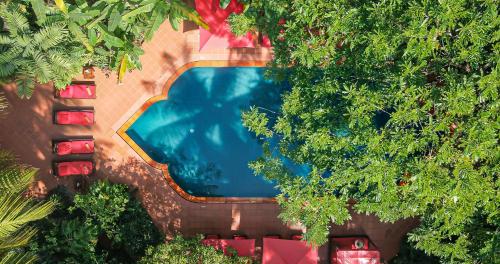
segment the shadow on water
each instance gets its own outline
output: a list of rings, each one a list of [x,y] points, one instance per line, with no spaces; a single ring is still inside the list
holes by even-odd
[[[217,195],[217,185],[206,183],[216,181],[221,178],[222,173],[215,163],[208,163],[204,164],[197,161],[195,157],[190,156],[183,152],[183,149],[175,150],[171,147],[165,144],[151,145],[147,139],[143,139],[135,130],[130,129],[126,133],[154,160],[164,164],[168,164],[169,174],[175,179],[177,184],[181,186],[189,194],[197,196],[209,196],[214,197],[222,195]],[[203,190],[203,192],[196,191],[198,190]]]
[[[168,99],[154,104],[126,131],[150,157],[158,162],[168,164],[171,176],[186,192],[200,196],[272,197],[277,194],[272,183],[260,177],[255,177],[248,167],[248,162],[254,160],[262,154],[262,148],[253,135],[244,128],[241,121],[241,112],[249,109],[252,104],[276,112],[279,108],[281,90],[286,88],[263,78],[264,68],[246,67],[242,68],[228,67],[226,68],[192,68],[178,78],[169,91]]]

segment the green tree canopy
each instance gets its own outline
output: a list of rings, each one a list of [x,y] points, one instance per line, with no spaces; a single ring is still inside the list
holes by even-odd
[[[326,243],[331,223],[341,224],[350,219],[348,201],[356,201],[352,208],[357,212],[375,214],[383,221],[392,222],[403,218],[418,217],[422,224],[408,236],[419,249],[448,261],[464,263],[491,263],[499,257],[498,246],[500,226],[498,180],[500,159],[499,134],[499,70],[497,64],[500,56],[498,0],[476,1],[463,0],[443,1],[432,0],[388,1],[306,0],[291,1],[272,0],[263,5],[250,3],[256,11],[241,14],[257,21],[265,17],[267,24],[257,23],[271,38],[275,54],[270,75],[277,78],[287,78],[294,88],[284,95],[280,114],[260,113],[255,108],[243,114],[244,123],[261,138],[279,140],[275,149],[264,143],[266,150],[263,156],[250,164],[256,173],[277,181],[282,194],[277,197],[283,209],[281,217],[285,221],[300,222],[308,228],[305,239],[320,244]],[[278,156],[283,156],[299,164],[309,164],[312,173],[305,177],[295,177]]]
[[[118,71],[118,82],[122,82],[125,72],[141,68],[140,57],[143,53],[141,46],[145,41],[151,40],[156,31],[167,18],[176,31],[181,19],[189,19],[207,28],[207,25],[194,10],[180,0],[126,0],[122,1],[110,0],[91,1],[83,0],[59,0],[55,1],[33,0],[8,0],[0,5],[0,83],[16,81],[18,86],[18,95],[23,98],[31,98],[36,82],[45,83],[52,81],[57,89],[63,89],[81,70],[84,65],[91,65],[99,67],[107,72]]]
[[[163,236],[154,225],[151,219],[139,201],[135,198],[126,185],[103,181],[94,183],[86,194],[77,194],[73,196],[66,190],[60,187],[51,193],[61,201],[59,208],[48,218],[38,223],[41,231],[36,240],[30,246],[31,250],[40,256],[40,263],[136,263],[145,253],[146,247],[163,242]]]
[[[203,264],[211,264],[215,263],[220,264],[245,264],[252,263],[251,259],[244,257],[239,257],[235,254],[232,256],[225,256],[222,251],[216,251],[213,247],[204,246],[201,242],[202,237],[200,236],[193,238],[184,238],[179,235],[165,244],[161,244],[157,246],[148,248],[145,256],[141,259],[139,263],[146,264],[190,264],[194,263]]]
[[[35,21],[31,12],[26,6],[13,3],[1,3],[0,8],[0,83],[16,81],[18,89],[18,95],[22,98],[31,98],[36,82],[45,83],[53,81],[56,87],[62,88],[71,81],[71,78],[80,73],[82,65],[85,61],[85,52],[78,42],[72,40],[65,24],[49,19]]]

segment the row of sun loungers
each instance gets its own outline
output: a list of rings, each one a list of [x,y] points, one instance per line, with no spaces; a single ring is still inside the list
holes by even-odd
[[[90,158],[82,158],[74,155],[92,155],[95,149],[93,137],[76,137],[61,139],[53,139],[52,144],[53,152],[59,157],[69,157],[71,160],[59,161],[54,161],[52,165],[52,170],[54,175],[62,177],[79,175],[88,176],[95,172],[95,162]],[[70,108],[68,109],[55,110],[53,114],[53,123],[57,125],[68,125],[91,126],[95,123],[95,114],[93,108],[78,109]],[[96,85],[92,82],[77,82],[69,85],[63,90],[55,91],[55,97],[59,99],[96,99]]]
[[[94,139],[91,137],[81,137],[79,138],[61,139],[57,139],[52,141],[52,145],[53,153],[60,157],[64,157],[72,155],[90,155],[94,153]],[[53,171],[56,176],[88,175],[93,174],[95,167],[93,160],[87,160],[71,161],[53,162]]]

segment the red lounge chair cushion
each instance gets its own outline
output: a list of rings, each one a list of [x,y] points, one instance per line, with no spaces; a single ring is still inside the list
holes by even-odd
[[[332,257],[331,262],[333,264],[380,264],[380,252],[377,250],[337,250]]]
[[[76,140],[78,141],[73,141],[59,142],[56,144],[57,148],[57,154],[61,156],[61,155],[76,154],[86,154],[93,153],[94,151],[94,142],[91,140]]]
[[[65,89],[60,91],[59,92],[59,97],[62,98],[72,98],[87,99],[91,99],[96,98],[96,86],[93,84],[70,84],[72,85],[67,85]]]
[[[57,175],[61,176],[82,175],[87,175],[91,174],[93,170],[93,166],[92,162],[88,161],[73,161],[69,162],[63,162],[57,163],[56,167],[57,171]]]
[[[65,124],[82,125],[86,125],[88,126],[93,124],[94,122],[94,113],[90,111],[60,111],[56,113],[56,123],[59,124]]]

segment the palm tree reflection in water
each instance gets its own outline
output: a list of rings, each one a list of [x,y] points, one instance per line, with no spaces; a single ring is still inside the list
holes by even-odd
[[[254,105],[275,111],[279,109],[281,92],[288,87],[264,79],[264,69],[253,67],[227,67],[223,68],[192,68],[180,76],[174,83],[170,89],[167,100],[157,102],[148,108],[126,132],[154,161],[169,164],[169,172],[176,182],[187,192],[196,196],[271,197],[277,194],[272,182],[267,181],[261,177],[255,177],[248,167],[248,162],[254,160],[262,154],[262,149],[254,135],[249,133],[241,122],[241,112]]]

